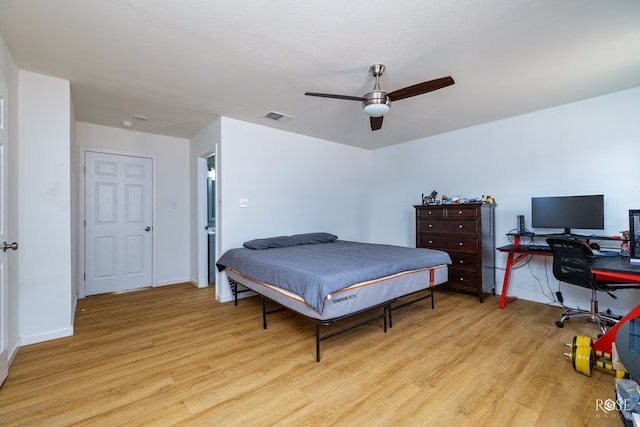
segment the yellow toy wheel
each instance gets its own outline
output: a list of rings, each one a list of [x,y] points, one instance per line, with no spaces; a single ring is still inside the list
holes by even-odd
[[[588,336],[578,336],[573,338],[575,338],[575,344],[579,347],[587,347],[591,348],[592,346],[592,338]]]
[[[575,367],[576,371],[577,371],[591,377],[591,348],[582,346],[575,349]]]

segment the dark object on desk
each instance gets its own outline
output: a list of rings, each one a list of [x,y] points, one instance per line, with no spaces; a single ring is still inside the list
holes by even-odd
[[[591,269],[592,264],[596,258],[591,249],[586,243],[577,240],[553,238],[546,239],[553,252],[553,276],[560,281],[591,289],[592,290],[591,311],[575,309],[569,309],[562,315],[560,320],[556,322],[556,326],[560,328],[564,327],[564,321],[570,318],[586,318],[596,323],[604,335],[607,330],[607,325],[615,324],[619,319],[610,315],[600,313],[598,307],[597,292],[607,292],[612,298],[616,298],[610,291],[634,287],[634,285],[603,282],[597,280]]]
[[[525,232],[525,222],[524,215],[518,215],[517,218],[517,230],[518,234],[524,234]]]
[[[535,252],[552,252],[552,250],[550,246],[546,245],[534,244],[530,244],[532,245],[527,245],[527,250]]]
[[[633,209],[629,211],[629,236],[630,240],[629,244],[630,248],[630,255],[632,259],[640,259],[640,209]]]

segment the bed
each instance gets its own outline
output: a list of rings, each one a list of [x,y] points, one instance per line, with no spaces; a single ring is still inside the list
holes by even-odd
[[[446,252],[428,249],[344,241],[329,233],[308,233],[252,240],[244,243],[243,247],[228,250],[216,263],[219,270],[226,272],[236,303],[241,286],[262,296],[263,326],[266,330],[266,315],[278,310],[269,310],[266,305],[272,301],[312,320],[315,324],[314,333],[316,340],[316,361],[320,362],[320,341],[374,320],[383,319],[384,333],[387,329],[387,318],[392,328],[392,310],[429,297],[434,308],[433,287],[447,281],[447,266],[452,261]],[[321,335],[320,328],[365,312],[373,315],[343,328]],[[427,295],[417,296],[409,302],[397,303],[399,298],[425,291]]]

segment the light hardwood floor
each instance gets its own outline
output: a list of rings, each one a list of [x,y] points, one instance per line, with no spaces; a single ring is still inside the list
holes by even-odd
[[[596,326],[581,320],[568,321],[564,330],[553,326],[562,309],[519,300],[500,311],[497,296],[489,296],[482,305],[474,296],[437,291],[435,311],[426,300],[394,312],[394,327],[384,334],[378,321],[322,342],[322,361],[316,364],[314,343],[310,321],[287,311],[271,315],[268,330],[262,330],[260,300],[254,297],[241,300],[238,307],[214,301],[213,288],[197,289],[188,283],[134,292],[86,297],[78,302],[74,336],[20,348],[0,393],[0,425],[58,426],[91,425],[341,426],[467,426],[621,426],[617,412],[606,413],[596,408],[596,400],[615,399],[614,373],[596,368],[591,378],[574,371],[568,358],[562,357],[563,343],[578,335],[596,336]]]

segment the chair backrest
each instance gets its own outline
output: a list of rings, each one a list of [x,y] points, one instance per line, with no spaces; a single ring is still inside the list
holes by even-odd
[[[568,239],[554,238],[549,238],[547,241],[553,253],[553,274],[555,278],[561,281],[588,288],[595,289],[595,280],[594,275],[591,270],[591,265],[595,258],[591,248],[586,244],[580,241]]]

